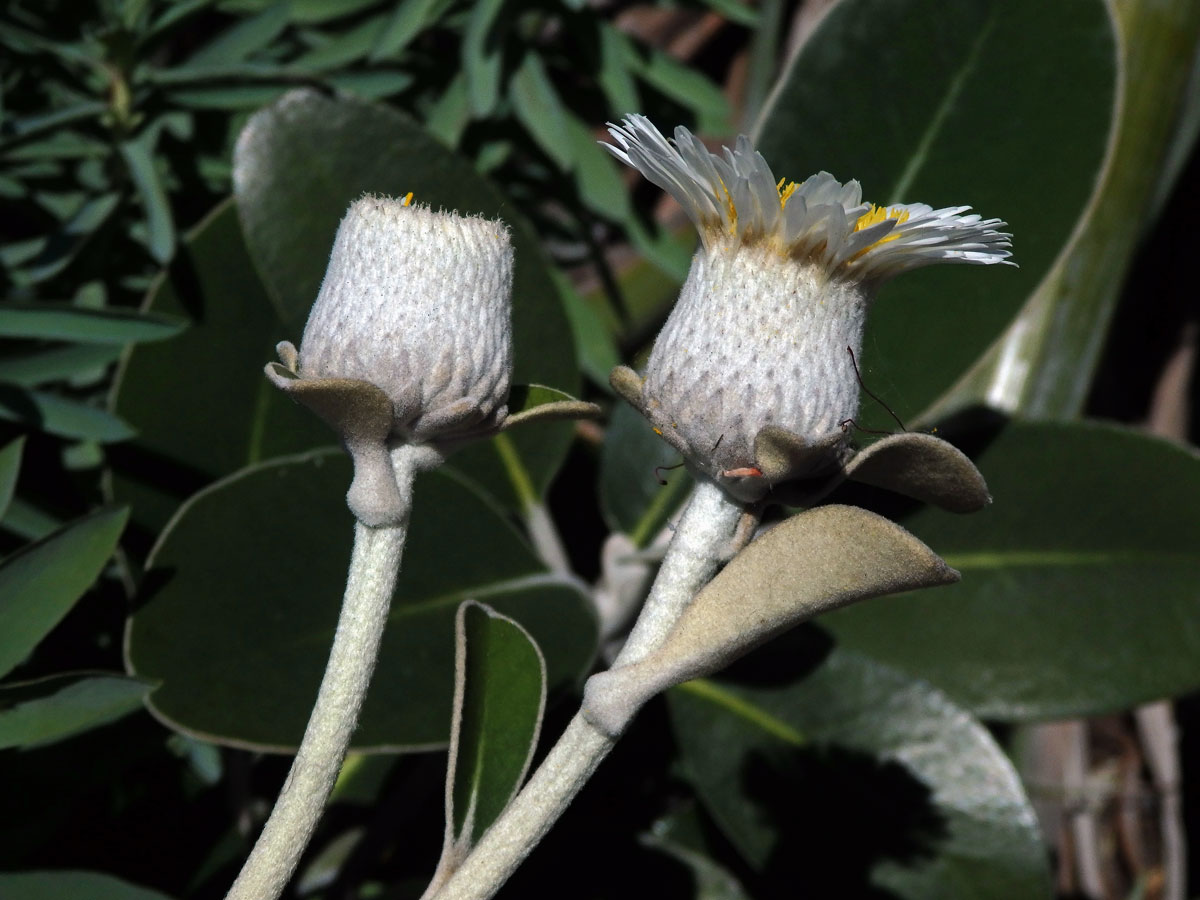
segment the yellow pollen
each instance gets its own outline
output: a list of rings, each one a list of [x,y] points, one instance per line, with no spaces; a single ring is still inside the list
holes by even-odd
[[[786,178],[781,178],[776,186],[780,196],[780,202],[781,208],[785,206],[787,201],[797,188],[798,186],[796,182],[787,182]]]
[[[909,219],[910,215],[907,210],[876,206],[872,204],[870,210],[859,217],[853,230],[858,231],[890,219],[895,219],[897,224],[902,224]],[[894,231],[880,241],[882,242],[893,239],[895,235]]]
[[[729,233],[736,236],[737,230],[737,222],[738,214],[730,192],[722,179],[719,179],[722,190],[724,193],[724,201],[729,219]]]
[[[411,205],[414,196],[413,192],[408,192],[405,196],[402,201],[402,206],[406,207]]]

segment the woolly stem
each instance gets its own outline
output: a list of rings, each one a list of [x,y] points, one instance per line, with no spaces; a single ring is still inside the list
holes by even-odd
[[[405,509],[399,523],[375,528],[356,522],[354,544],[343,603],[323,680],[305,732],[279,798],[245,864],[227,896],[227,900],[276,900],[289,882],[321,816],[342,765],[374,669],[405,542],[414,473],[422,450],[404,446],[393,452],[393,464]]]
[[[485,900],[493,896],[555,823],[612,748],[618,736],[604,733],[581,714],[577,714],[531,779],[486,832],[461,865],[431,897],[437,900]],[[729,551],[743,508],[712,482],[700,481],[680,521],[641,615],[615,666],[634,661],[651,652],[664,639],[690,601],[713,576]]]

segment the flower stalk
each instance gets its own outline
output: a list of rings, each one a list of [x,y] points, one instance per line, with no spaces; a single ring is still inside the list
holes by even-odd
[[[398,523],[375,528],[358,521],[346,588],[330,656],[306,730],[278,800],[232,888],[226,900],[272,900],[280,896],[292,876],[322,814],[344,760],[374,670],[407,535],[413,481],[422,450],[405,444],[391,453],[405,513]]]

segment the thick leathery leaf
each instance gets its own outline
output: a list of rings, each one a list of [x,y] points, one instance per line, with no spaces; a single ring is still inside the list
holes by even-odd
[[[1019,267],[938,266],[902,276],[884,288],[869,317],[861,369],[866,382],[907,421],[945,391],[1002,332],[1062,249],[1095,187],[1108,142],[1114,107],[1117,57],[1109,6],[1101,0],[993,0],[949,5],[938,0],[846,0],[831,10],[794,59],[760,125],[758,146],[778,176],[799,180],[820,170],[861,181],[865,198],[876,203],[921,202],[937,207],[968,204],[984,216],[1007,220]],[[868,401],[859,423],[874,428],[889,428],[887,415]]]
[[[537,744],[546,696],[545,662],[537,645],[518,622],[499,614],[484,604],[469,600],[459,607],[456,618],[455,692],[446,789],[447,830],[439,872],[443,876],[454,870],[479,838],[496,819],[523,782]]]
[[[263,365],[275,358],[275,344],[287,335],[265,293],[247,253],[233,203],[223,203],[186,238],[170,268],[152,286],[142,310],[187,318],[189,329],[171,341],[139,345],[130,352],[119,371],[112,402],[115,411],[138,427],[138,441],[116,457],[115,495],[131,502],[138,522],[157,532],[182,500],[211,481],[266,458],[336,443],[336,435],[316,416],[274,387],[263,374]]]
[[[884,896],[913,900],[1002,900],[1051,897],[1051,882],[1034,814],[1012,766],[984,727],[935,689],[858,654],[837,650],[825,657],[811,634],[796,634],[753,655],[722,680],[691,682],[669,692],[671,715],[687,774],[723,831],[766,884],[801,883],[812,896]]]
[[[935,594],[915,594],[841,611],[822,619],[844,644],[939,686],[957,702],[988,718],[1006,720],[1067,717],[1115,710],[1200,688],[1200,541],[1200,461],[1195,452],[1121,427],[1097,424],[1010,423],[997,434],[977,433],[975,460],[988,479],[995,502],[979,514],[960,518],[924,507],[902,522],[962,572],[962,583]]]
[[[293,747],[300,739],[327,658],[349,561],[353,522],[343,499],[351,477],[349,461],[335,450],[261,463],[213,485],[186,503],[150,556],[146,601],[133,615],[127,632],[126,657],[130,672],[163,683],[148,700],[152,712],[172,727],[218,743],[279,749]],[[442,745],[448,740],[454,669],[454,615],[463,599],[477,599],[522,623],[545,650],[549,690],[561,690],[583,675],[595,652],[596,624],[584,594],[571,578],[549,574],[499,510],[473,486],[444,469],[419,476],[402,567],[378,664],[354,739],[355,748],[410,750]]]
[[[881,595],[953,583],[959,576],[925,545],[891,521],[855,506],[826,506],[791,517],[748,545],[693,599],[659,647],[639,661],[593,676],[586,686],[584,710],[589,719],[611,734],[618,734],[647,699],[670,686],[720,670],[762,642],[822,612]]]

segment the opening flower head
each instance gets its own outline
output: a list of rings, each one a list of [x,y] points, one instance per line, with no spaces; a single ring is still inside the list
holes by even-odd
[[[863,202],[858,181],[842,183],[824,171],[798,183],[778,178],[744,135],[715,155],[682,126],[669,141],[643,116],[633,115],[609,129],[615,144],[604,144],[613,155],[671,194],[695,223],[702,242],[675,307],[655,343],[643,380],[626,368],[614,371],[613,383],[683,455],[694,472],[717,481],[741,501],[761,500],[777,482],[836,470],[849,456],[846,422],[857,414],[860,388],[853,358],[859,354],[868,306],[882,282],[904,271],[938,263],[994,264],[1008,262],[1011,235],[998,231],[1005,223],[970,213],[965,206],[936,209],[922,203],[881,206]]]

